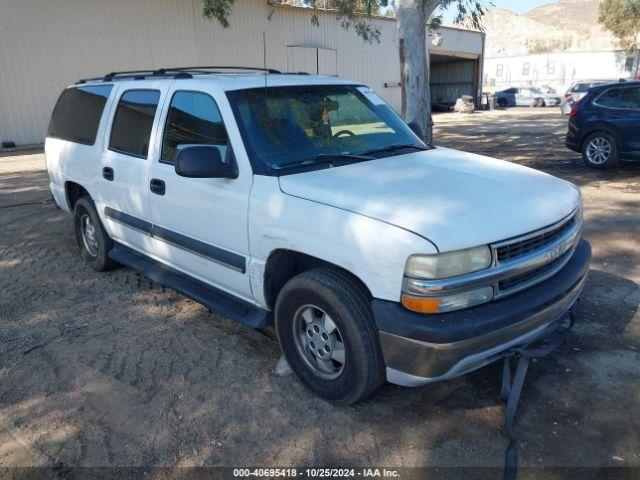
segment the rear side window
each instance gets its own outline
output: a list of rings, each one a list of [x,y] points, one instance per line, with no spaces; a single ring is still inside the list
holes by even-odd
[[[621,90],[621,92],[619,104],[619,108],[628,109],[640,110],[640,88],[625,88]]]
[[[620,108],[619,103],[620,89],[611,89],[606,91],[597,98],[594,102],[596,104],[604,107],[615,108]]]
[[[117,107],[113,122],[109,144],[109,149],[121,153],[142,158],[147,158],[152,127],[160,96],[160,92],[156,90],[139,89],[126,91],[121,97]]]
[[[225,159],[227,154],[228,136],[220,112],[213,98],[204,93],[188,91],[178,91],[173,96],[167,116],[163,139],[161,161],[173,164],[180,149],[185,146],[196,145],[209,145],[214,146],[220,150],[221,158]]]
[[[91,86],[72,87],[63,91],[57,102],[52,115],[48,129],[47,136],[87,145],[94,145],[100,120],[108,97],[112,89],[112,85],[95,85]]]

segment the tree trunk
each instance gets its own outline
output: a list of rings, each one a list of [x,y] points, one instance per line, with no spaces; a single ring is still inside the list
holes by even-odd
[[[396,0],[396,13],[399,43],[402,97],[402,116],[407,123],[415,123],[421,133],[421,137],[426,143],[431,143],[431,115],[428,54],[427,47],[426,22],[440,1],[416,0]]]

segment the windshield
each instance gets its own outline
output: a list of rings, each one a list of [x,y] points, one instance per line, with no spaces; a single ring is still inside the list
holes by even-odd
[[[534,93],[542,93],[541,89],[540,89],[537,87],[530,87],[529,90]]]
[[[401,149],[425,149],[424,145],[390,107],[368,87],[344,85],[315,85],[260,88],[227,92],[250,155],[256,163],[264,167],[262,170],[270,173],[296,166],[304,165],[327,164],[329,159],[343,158],[353,161],[371,160],[373,155],[377,157],[406,152]],[[387,151],[387,155],[382,155],[380,151]]]

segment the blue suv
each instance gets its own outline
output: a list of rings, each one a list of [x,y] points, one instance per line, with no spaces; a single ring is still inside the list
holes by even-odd
[[[613,168],[618,164],[621,156],[637,156],[640,152],[640,81],[604,85],[591,88],[586,95],[574,104],[569,114],[568,131],[566,136],[565,145],[570,149],[582,153],[583,160],[588,166],[601,169]]]

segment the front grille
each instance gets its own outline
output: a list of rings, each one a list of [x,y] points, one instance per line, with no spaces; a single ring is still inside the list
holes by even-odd
[[[568,230],[574,226],[576,221],[576,214],[564,223],[553,229],[544,232],[539,235],[521,240],[515,240],[514,242],[506,244],[496,248],[496,255],[498,262],[503,262],[515,259],[536,251],[554,242],[564,234]]]
[[[572,251],[566,253],[554,261],[536,269],[503,280],[498,283],[499,289],[503,293],[518,287],[535,279],[542,278],[555,269],[562,263],[565,261],[567,256],[572,254]]]

